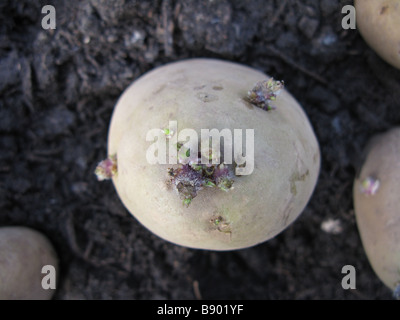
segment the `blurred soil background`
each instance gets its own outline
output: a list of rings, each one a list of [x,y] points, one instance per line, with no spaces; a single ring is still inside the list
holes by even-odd
[[[372,271],[362,247],[355,220],[352,198],[353,181],[362,157],[362,151],[371,136],[400,124],[400,72],[382,61],[366,44],[357,30],[342,28],[342,7],[353,2],[346,0],[216,0],[202,1],[166,0],[152,1],[118,0],[112,1],[98,0],[74,1],[0,0],[0,226],[23,225],[37,229],[49,237],[59,253],[61,265],[56,299],[392,299],[391,294]],[[228,252],[214,252],[184,248],[162,240],[140,225],[122,205],[111,182],[98,183],[93,173],[98,162],[107,156],[107,131],[113,108],[119,96],[130,83],[154,67],[189,57],[211,57],[238,62],[258,69],[285,82],[287,88],[301,103],[309,117],[321,146],[322,164],[319,181],[309,204],[301,216],[285,231],[272,240],[248,249]],[[353,265],[356,270],[356,290],[344,290],[341,285],[343,265]],[[43,5],[53,5],[56,10],[56,30],[42,29]]]

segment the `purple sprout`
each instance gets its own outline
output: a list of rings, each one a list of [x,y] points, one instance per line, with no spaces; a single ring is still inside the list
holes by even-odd
[[[182,165],[176,169],[168,169],[168,173],[170,177],[170,182],[175,188],[178,192],[185,205],[188,206],[191,202],[197,195],[197,192],[203,188],[204,182],[204,178],[201,171],[194,169],[188,165]]]
[[[233,171],[231,167],[225,164],[215,165],[205,164],[190,162],[189,164],[181,165],[177,169],[169,168],[168,170],[169,180],[169,184],[173,186],[178,193],[183,202],[184,205],[189,206],[192,201],[197,195],[198,192],[205,187],[215,188],[216,187],[224,191],[228,191],[233,188]]]
[[[224,191],[228,191],[233,188],[233,184],[234,180],[233,179],[233,175],[231,170],[228,166],[224,164],[221,164],[217,166],[216,167],[213,174],[213,178],[215,179],[215,183],[217,187]]]
[[[117,158],[116,154],[110,156],[106,159],[100,162],[97,166],[95,170],[95,174],[97,177],[98,181],[108,180],[115,176],[117,173]]]
[[[372,177],[366,177],[361,183],[361,187],[360,185],[361,192],[365,194],[366,195],[374,195],[376,194],[378,190],[380,185],[380,181],[379,180]]]
[[[268,80],[261,81],[256,84],[252,90],[248,91],[247,98],[250,102],[258,107],[262,108],[264,110],[269,111],[275,109],[271,102],[276,100],[276,98],[284,86],[284,81],[275,81],[272,77]]]

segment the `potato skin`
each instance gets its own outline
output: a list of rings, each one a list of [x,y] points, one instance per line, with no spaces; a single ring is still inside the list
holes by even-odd
[[[394,290],[400,281],[400,196],[400,128],[395,128],[385,133],[377,136],[370,142],[366,159],[363,165],[358,178],[355,179],[353,193],[356,219],[363,246],[371,265],[375,272],[385,285]],[[372,177],[379,180],[379,187],[374,195],[368,195],[362,192],[360,185],[367,177]]]
[[[23,227],[0,227],[0,300],[46,300],[50,299],[54,293],[55,289],[43,289],[41,283],[42,279],[46,275],[41,273],[42,267],[46,265],[53,265],[58,272],[58,260],[53,247],[45,236],[38,232],[29,228]]]
[[[118,174],[113,181],[120,198],[128,210],[146,227],[165,240],[187,247],[215,250],[229,250],[249,247],[267,240],[285,229],[304,209],[314,189],[319,172],[320,154],[318,143],[308,119],[295,99],[284,89],[275,102],[277,109],[268,112],[251,105],[244,98],[257,82],[269,78],[264,74],[251,68],[237,64],[213,59],[192,59],[169,64],[151,71],[134,82],[123,94],[115,107],[110,126],[108,150],[109,155],[118,154]],[[178,120],[178,131],[187,128],[195,129],[199,135],[201,129],[236,129],[255,129],[254,171],[251,175],[236,177],[233,190],[228,192],[207,188],[200,191],[189,207],[185,207],[177,194],[166,186],[167,169],[177,165],[150,165],[146,159],[146,151],[151,143],[145,140],[149,129],[167,127],[170,120]],[[222,217],[224,224],[223,230],[214,223],[216,217]]]
[[[396,68],[400,69],[400,0],[356,0],[355,3],[357,27],[365,40],[384,60]]]

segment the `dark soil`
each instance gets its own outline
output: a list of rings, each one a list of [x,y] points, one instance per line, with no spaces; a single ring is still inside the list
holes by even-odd
[[[175,0],[151,1],[117,0],[62,1],[0,0],[0,52],[0,225],[26,225],[41,231],[54,243],[61,260],[60,279],[55,299],[380,299],[391,299],[391,293],[380,281],[371,269],[361,243],[355,220],[352,198],[352,184],[361,160],[362,150],[371,136],[400,124],[400,72],[384,62],[369,48],[356,30],[343,30],[341,8],[353,1],[325,0],[267,0],[244,1],[235,0],[193,1]],[[114,106],[120,94],[132,81],[154,67],[189,57],[214,57],[237,62],[257,68],[285,82],[287,89],[300,101],[309,117],[321,145],[322,163],[320,177],[313,196],[303,214],[289,228],[272,240],[248,249],[229,252],[214,252],[183,248],[160,239],[138,223],[122,205],[111,182],[98,183],[93,173],[96,164],[105,157],[108,126]],[[41,7],[51,3],[56,9],[56,30],[43,30]],[[356,290],[344,290],[341,285],[343,265],[353,265],[356,270]],[[339,220],[342,230],[337,234],[324,231],[320,225],[329,219]]]

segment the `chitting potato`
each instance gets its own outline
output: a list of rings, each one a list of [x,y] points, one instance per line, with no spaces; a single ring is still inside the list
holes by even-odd
[[[283,82],[274,80],[261,72],[239,64],[211,59],[191,59],[166,65],[153,70],[134,82],[123,94],[115,107],[109,131],[108,146],[109,158],[101,162],[95,171],[100,180],[112,177],[119,196],[126,207],[143,225],[157,235],[169,241],[187,247],[217,250],[228,250],[249,247],[272,238],[283,230],[299,216],[309,200],[316,183],[320,166],[320,153],[318,144],[309,120],[298,103],[283,87]],[[213,130],[224,138],[210,138],[206,130]]]

